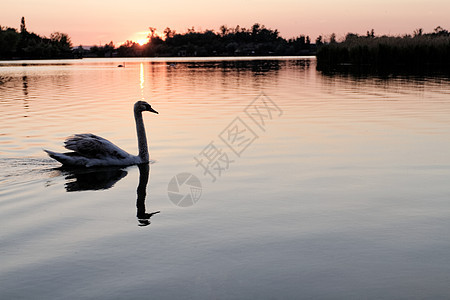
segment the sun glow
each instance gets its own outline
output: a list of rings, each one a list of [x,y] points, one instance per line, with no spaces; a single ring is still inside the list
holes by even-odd
[[[146,38],[142,39],[137,39],[136,42],[138,44],[142,46],[142,45],[147,44],[149,40],[147,39],[149,38]]]
[[[150,38],[152,35],[152,33],[154,37],[158,36],[163,39],[164,39],[164,33],[161,32],[157,30],[154,30],[153,33],[150,31],[146,31],[136,32],[131,40],[136,43],[142,46],[150,42]]]

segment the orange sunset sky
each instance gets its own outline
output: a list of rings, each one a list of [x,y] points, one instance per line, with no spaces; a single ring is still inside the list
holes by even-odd
[[[148,27],[155,27],[160,33],[167,27],[182,33],[192,26],[197,30],[213,29],[218,30],[221,25],[248,27],[257,22],[273,29],[278,29],[282,37],[289,38],[302,34],[309,35],[313,41],[319,35],[328,36],[334,32],[338,38],[350,32],[363,34],[374,27],[376,35],[385,34],[397,35],[412,32],[418,28],[423,28],[425,32],[431,32],[437,25],[450,30],[450,0],[429,0],[425,1],[407,0],[343,0],[339,1],[325,0],[300,1],[288,0],[245,0],[210,1],[202,0],[183,1],[179,0],[162,1],[142,0],[115,1],[95,0],[60,1],[48,0],[2,0],[0,15],[0,25],[19,28],[21,16],[25,17],[28,31],[47,36],[56,31],[67,33],[71,38],[74,45],[93,45],[104,44],[113,41],[116,46],[127,40],[137,41],[144,39],[148,33]]]

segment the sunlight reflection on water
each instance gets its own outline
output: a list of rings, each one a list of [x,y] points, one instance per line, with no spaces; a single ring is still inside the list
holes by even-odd
[[[316,71],[314,58],[226,59],[178,59],[125,59],[125,68],[117,68],[123,59],[88,59],[67,61],[0,62],[0,206],[2,267],[0,271],[0,298],[121,298],[135,297],[174,298],[348,298],[364,295],[368,298],[442,298],[448,295],[449,268],[441,262],[449,260],[450,244],[446,238],[450,222],[448,197],[450,172],[450,81],[444,77],[324,75]],[[60,170],[59,164],[44,156],[43,148],[61,151],[64,138],[75,133],[91,132],[107,138],[131,153],[137,153],[132,104],[141,98],[147,101],[161,114],[144,116],[152,162],[148,183],[144,186],[146,172],[134,167],[89,172]],[[182,172],[196,175],[202,183],[201,198],[187,209],[178,207],[169,200],[167,191],[170,180]],[[238,157],[230,150],[219,136],[236,117],[241,117],[259,136]],[[213,141],[235,161],[214,181],[193,160]],[[283,112],[279,118],[272,118],[261,131],[243,111],[261,92],[270,97]],[[149,214],[157,211],[148,226],[141,226]]]

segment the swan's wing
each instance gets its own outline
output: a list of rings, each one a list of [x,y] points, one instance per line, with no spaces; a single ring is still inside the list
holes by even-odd
[[[127,152],[118,147],[109,141],[101,137],[97,136],[93,134],[76,134],[66,139],[65,144],[65,148],[73,151],[83,156],[91,158],[98,158],[111,157],[119,159],[123,159],[130,156]]]

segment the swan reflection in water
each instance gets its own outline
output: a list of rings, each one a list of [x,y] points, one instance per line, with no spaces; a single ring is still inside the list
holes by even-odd
[[[62,168],[60,169],[66,180],[65,188],[67,192],[85,191],[92,190],[104,190],[112,188],[118,181],[127,176],[128,172],[122,168],[118,167],[101,167],[99,168],[92,168],[72,169]],[[148,163],[138,165],[139,171],[139,183],[137,189],[137,201],[136,201],[138,225],[141,226],[145,226],[150,225],[150,218],[154,215],[160,213],[160,211],[156,211],[151,213],[147,213],[145,204],[147,192],[146,191],[149,179],[150,167]]]
[[[146,213],[145,201],[146,199],[146,190],[149,178],[149,168],[150,168],[148,163],[138,165],[140,175],[139,178],[139,183],[137,189],[137,199],[136,203],[137,211],[137,215],[139,226],[146,226],[150,224],[150,218],[154,215],[161,212],[157,211],[150,213]]]

